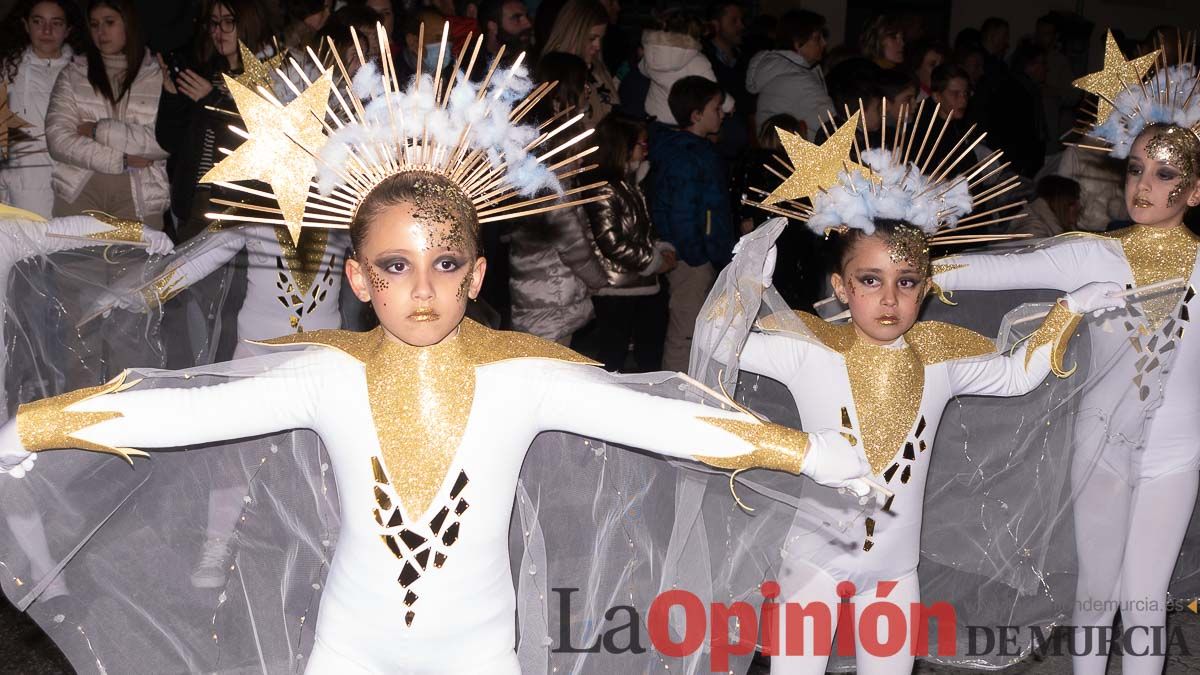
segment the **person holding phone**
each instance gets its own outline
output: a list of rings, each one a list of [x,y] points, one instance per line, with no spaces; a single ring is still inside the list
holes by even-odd
[[[219,159],[217,148],[235,149],[243,140],[228,129],[231,118],[218,110],[233,111],[234,105],[223,77],[227,74],[244,80],[245,67],[239,45],[244,45],[258,58],[267,59],[274,51],[269,39],[269,18],[259,0],[206,0],[197,29],[202,33],[194,40],[195,53],[189,57],[177,52],[160,55],[159,62],[165,73],[155,130],[156,141],[170,154],[169,167],[173,234],[180,243],[194,236],[208,226],[204,214],[210,210],[209,201],[217,188],[197,182]]]

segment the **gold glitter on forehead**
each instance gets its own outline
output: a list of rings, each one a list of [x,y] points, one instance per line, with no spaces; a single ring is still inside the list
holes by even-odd
[[[1193,187],[1198,173],[1197,161],[1200,156],[1200,139],[1191,131],[1175,125],[1153,125],[1146,130],[1152,134],[1146,144],[1146,153],[1149,158],[1169,165],[1180,172],[1179,184],[1168,194],[1168,206],[1174,206],[1183,194]]]
[[[924,275],[928,275],[930,264],[929,243],[923,232],[916,228],[908,226],[898,226],[890,236],[888,249],[890,258],[893,263],[900,264],[907,263],[913,266]]]
[[[478,239],[477,224],[474,217],[474,207],[463,191],[455,184],[433,178],[432,173],[429,179],[418,179],[413,186],[415,198],[412,204],[412,214],[414,219],[440,224],[448,226],[435,236],[431,236],[430,245],[436,248],[443,247],[458,250],[469,250]],[[469,222],[463,222],[465,216]],[[431,228],[431,233],[437,228]]]

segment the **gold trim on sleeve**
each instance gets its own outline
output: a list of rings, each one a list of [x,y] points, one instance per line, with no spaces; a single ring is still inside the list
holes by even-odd
[[[94,412],[74,412],[68,409],[74,404],[100,396],[123,391],[136,385],[140,380],[126,382],[128,370],[103,385],[82,389],[65,394],[21,405],[18,409],[16,420],[18,435],[25,450],[31,452],[58,449],[75,448],[119,456],[132,464],[132,456],[148,457],[145,452],[133,449],[112,447],[84,440],[74,435],[79,431],[108,420],[122,417],[122,413],[114,411]]]
[[[1027,372],[1033,355],[1036,350],[1046,345],[1052,345],[1049,355],[1051,371],[1060,378],[1068,377],[1076,370],[1074,365],[1069,371],[1063,369],[1063,359],[1068,346],[1082,315],[1072,312],[1061,301],[1056,303],[1041,325],[1030,337],[1027,344],[1024,364]]]
[[[87,235],[88,239],[100,241],[129,242],[141,242],[145,241],[143,234],[143,223],[136,220],[120,218],[101,211],[87,210],[83,213],[111,227],[112,229]]]
[[[730,433],[754,446],[754,452],[730,457],[693,456],[698,461],[717,468],[737,471],[755,468],[778,470],[794,474],[800,474],[809,446],[808,434],[776,424],[727,418],[701,417],[701,421]]]

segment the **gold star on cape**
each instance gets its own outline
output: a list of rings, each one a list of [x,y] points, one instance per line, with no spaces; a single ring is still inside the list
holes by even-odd
[[[1106,121],[1114,109],[1112,103],[1119,93],[1130,86],[1141,83],[1152,67],[1159,54],[1158,50],[1132,60],[1126,60],[1110,29],[1107,33],[1103,69],[1073,81],[1075,87],[1099,96],[1095,125],[1100,125]]]
[[[245,44],[239,41],[240,58],[243,70],[242,74],[235,78],[238,82],[252,91],[256,91],[258,86],[262,86],[268,90],[272,90],[272,72],[282,64],[284,55],[282,51],[262,62]]]
[[[331,89],[331,75],[327,72],[285,107],[258,95],[229,76],[224,78],[244,122],[249,138],[202,177],[201,182],[208,183],[260,180],[269,184],[294,241],[298,241],[310,183],[317,170],[314,156],[328,140],[321,126]]]
[[[783,201],[810,197],[837,184],[840,172],[847,170],[857,171],[870,179],[873,175],[869,168],[850,160],[850,152],[852,148],[860,114],[856,112],[819,146],[809,142],[801,136],[781,129],[776,130],[793,168],[793,173],[762,202],[765,206]]]
[[[0,81],[0,158],[8,158],[9,152],[10,130],[25,128],[31,125],[13,112],[10,107],[6,83]]]

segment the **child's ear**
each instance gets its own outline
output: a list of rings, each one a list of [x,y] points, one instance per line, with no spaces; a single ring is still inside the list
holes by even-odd
[[[848,298],[844,281],[840,273],[834,272],[830,278],[835,296],[843,305],[848,304]]]

